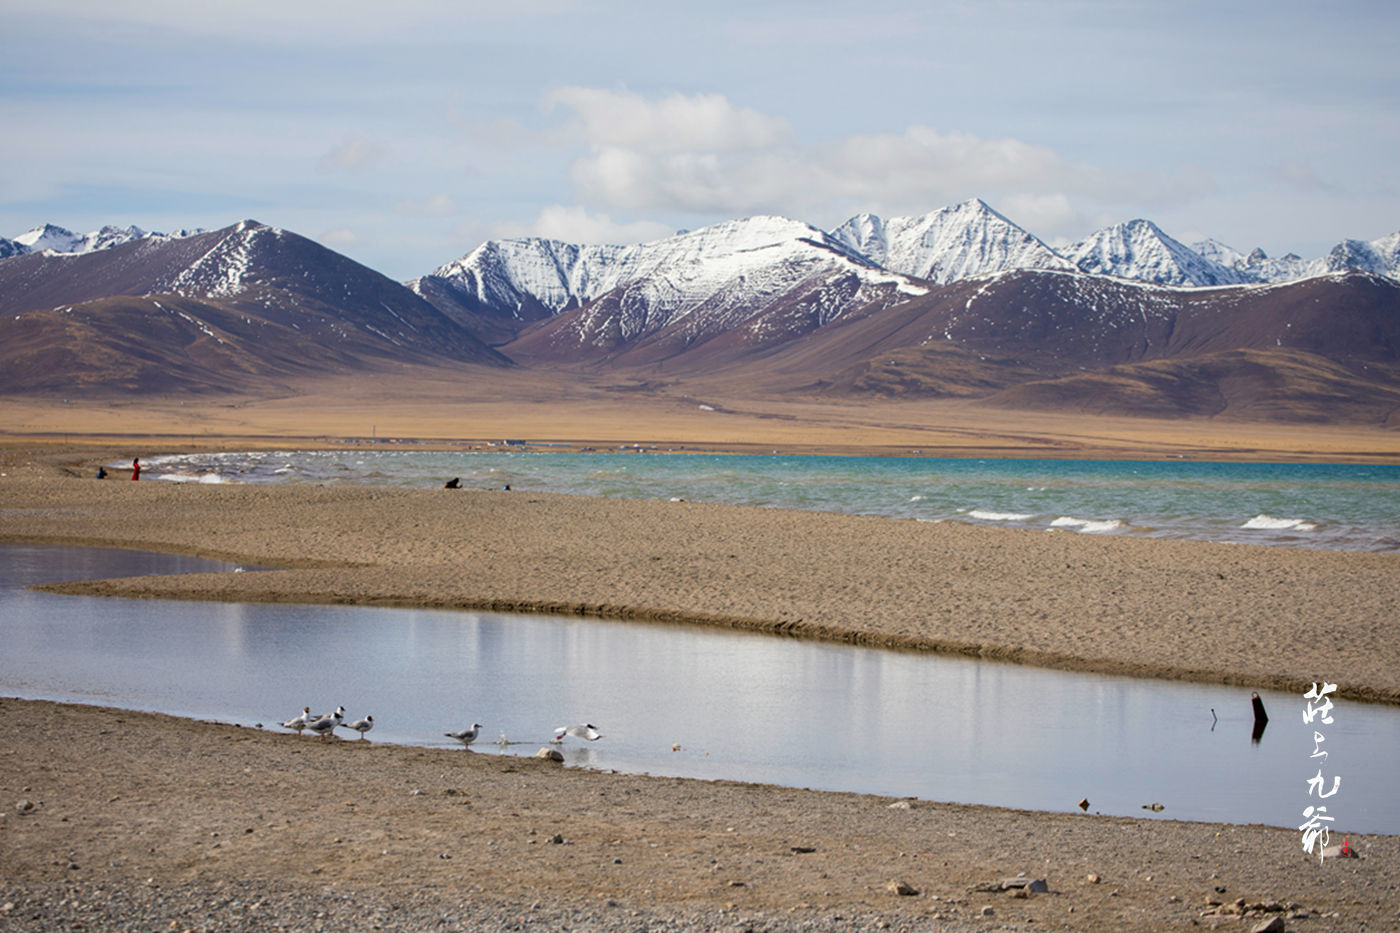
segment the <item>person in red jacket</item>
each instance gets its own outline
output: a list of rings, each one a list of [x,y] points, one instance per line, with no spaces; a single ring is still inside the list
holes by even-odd
[[[135,481],[139,480],[140,468],[139,458],[134,458],[132,466],[132,474],[131,479]]]

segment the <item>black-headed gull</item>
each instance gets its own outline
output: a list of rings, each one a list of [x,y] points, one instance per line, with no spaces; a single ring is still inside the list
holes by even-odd
[[[478,723],[474,723],[472,727],[456,732],[444,733],[446,737],[452,738],[460,742],[465,746],[470,746],[479,736],[482,724]]]
[[[304,707],[302,713],[286,722],[282,723],[282,727],[291,730],[295,730],[299,736],[303,734],[303,730],[307,728],[313,718],[310,713],[310,707]]]
[[[319,735],[324,741],[329,734],[333,733],[334,729],[343,723],[345,709],[341,705],[334,713],[325,715],[308,724],[306,728]]]
[[[556,728],[554,742],[561,742],[566,735],[570,735],[590,741],[595,741],[603,736],[593,724],[576,724]]]
[[[346,728],[359,732],[361,740],[365,740],[365,734],[373,728],[374,722],[372,715],[365,717],[346,724]]]

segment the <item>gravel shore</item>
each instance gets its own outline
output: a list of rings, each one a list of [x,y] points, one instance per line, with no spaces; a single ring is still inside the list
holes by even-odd
[[[654,778],[573,769],[535,759],[296,736],[290,733],[102,708],[0,699],[0,928],[32,930],[219,929],[433,930],[444,929],[693,930],[1168,930],[1203,924],[1246,930],[1274,916],[1301,930],[1396,929],[1400,836],[1352,836],[1359,858],[1318,860],[1303,853],[1297,833],[1287,829],[1031,812],[722,782]],[[1046,882],[1044,893],[1002,887],[1017,876]]]

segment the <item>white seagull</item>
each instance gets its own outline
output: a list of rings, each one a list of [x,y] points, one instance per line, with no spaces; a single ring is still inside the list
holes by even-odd
[[[308,724],[306,728],[319,735],[324,741],[328,735],[333,733],[334,729],[343,723],[345,710],[341,705],[334,713],[325,715]]]
[[[291,730],[295,730],[299,736],[303,734],[303,730],[306,729],[312,720],[309,707],[304,707],[303,711],[297,716],[283,723],[281,727]]]
[[[360,740],[365,740],[365,734],[373,728],[374,721],[372,716],[365,717],[346,724],[346,728],[356,731],[360,733]]]
[[[576,724],[556,728],[554,742],[559,744],[567,734],[590,741],[595,741],[602,737],[593,724]]]
[[[466,747],[471,745],[479,736],[482,724],[475,722],[471,728],[462,730],[458,732],[451,732],[443,734],[447,737],[455,739],[460,742]]]

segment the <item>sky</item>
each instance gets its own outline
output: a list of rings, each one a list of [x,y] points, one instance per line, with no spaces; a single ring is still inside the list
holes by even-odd
[[[1315,258],[1344,238],[1369,240],[1400,231],[1400,5],[1390,1],[898,0],[679,4],[598,0],[392,0],[241,0],[236,5],[162,0],[0,0],[0,235],[12,238],[46,222],[84,234],[107,224],[167,232],[257,220],[308,236],[400,281],[426,274],[492,238],[533,235],[579,242],[639,242],[733,218],[775,213],[830,230],[854,214],[911,217],[977,197],[1052,246],[1073,242],[1107,225],[1145,216],[1184,243],[1212,237],[1238,249]]]

